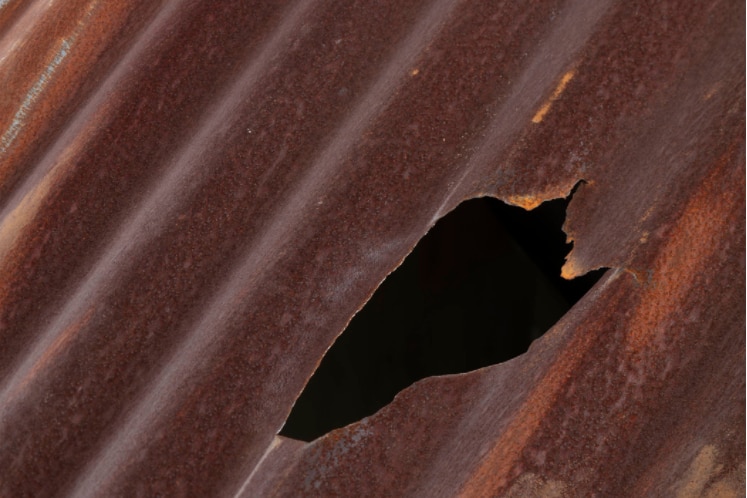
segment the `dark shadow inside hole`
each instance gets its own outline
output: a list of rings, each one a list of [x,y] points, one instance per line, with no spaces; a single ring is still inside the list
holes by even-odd
[[[436,224],[399,267],[387,278],[330,349],[296,403],[281,433],[287,437],[310,441],[330,431],[369,416],[390,402],[397,393],[414,382],[428,376],[466,372],[505,361],[525,352],[532,341],[544,333],[602,277],[603,269],[570,281],[560,277],[560,269],[571,246],[566,243],[562,227],[568,200],[561,199],[544,203],[532,211],[526,211],[491,198],[467,200]]]

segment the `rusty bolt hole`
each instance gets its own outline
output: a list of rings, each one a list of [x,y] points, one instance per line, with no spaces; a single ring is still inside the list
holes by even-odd
[[[374,413],[390,402],[399,391],[418,380],[429,376],[465,372],[502,362],[524,353],[532,341],[544,333],[599,280],[605,270],[599,270],[571,281],[560,278],[560,269],[570,248],[561,229],[569,199],[550,200],[532,211],[526,211],[491,198],[467,200],[436,224],[395,272],[387,278],[330,349],[296,403],[281,433],[288,437],[308,441]]]

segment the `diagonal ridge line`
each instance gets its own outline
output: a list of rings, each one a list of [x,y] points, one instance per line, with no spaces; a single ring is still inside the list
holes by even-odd
[[[314,2],[299,2],[292,10],[234,83],[202,121],[202,125],[193,139],[188,141],[175,155],[154,188],[129,218],[107,246],[101,257],[60,312],[14,370],[0,392],[0,419],[13,405],[12,400],[16,386],[26,384],[25,378],[34,372],[34,367],[58,334],[90,305],[92,297],[111,287],[122,273],[131,266],[138,249],[154,238],[169,217],[167,213],[173,211],[188,194],[200,185],[196,182],[189,182],[199,175],[204,158],[199,152],[210,148],[205,145],[212,142],[231,126],[223,118],[256,84],[281,48]]]
[[[73,495],[96,495],[96,475],[110,475],[124,467],[123,459],[138,446],[138,434],[142,434],[142,428],[155,422],[159,414],[163,414],[173,392],[172,386],[183,382],[196,364],[215,353],[220,342],[220,333],[233,317],[224,311],[224,303],[242,301],[252,293],[280,257],[275,248],[290,236],[297,232],[298,224],[303,223],[301,212],[313,206],[320,192],[328,183],[333,182],[342,160],[349,153],[364,131],[381,113],[407,73],[407,68],[422,52],[429,41],[438,34],[444,25],[443,20],[449,16],[455,7],[455,3],[448,0],[437,0],[417,22],[406,38],[394,52],[374,83],[334,133],[328,145],[315,160],[307,172],[274,211],[273,217],[239,263],[239,267],[214,295],[208,304],[201,320],[189,330],[156,376],[152,386],[137,404],[124,424],[114,434],[106,446],[78,481]],[[251,289],[245,289],[247,280],[252,282]]]

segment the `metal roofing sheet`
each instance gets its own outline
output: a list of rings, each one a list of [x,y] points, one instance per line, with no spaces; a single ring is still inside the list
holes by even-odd
[[[400,2],[122,1],[0,0],[0,378],[0,494],[7,496],[407,495],[414,496],[687,496],[743,493],[745,440],[744,183],[745,150],[744,3],[731,1],[594,1],[478,2],[441,0]],[[469,373],[423,379],[375,415],[307,444],[277,436],[295,400],[325,352],[355,313],[435,222],[465,199],[488,195],[528,208],[568,194],[579,181],[564,228],[575,244],[562,273],[569,278],[603,266],[613,268],[551,331],[515,360]]]

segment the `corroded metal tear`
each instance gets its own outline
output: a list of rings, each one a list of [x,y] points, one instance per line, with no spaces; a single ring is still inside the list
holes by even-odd
[[[745,142],[744,3],[547,0],[532,2],[402,1],[371,4],[324,0],[191,2],[0,1],[0,404],[0,496],[157,496],[315,495],[504,496],[559,494],[614,496],[683,496],[743,493],[745,445],[744,277]],[[372,417],[307,444],[277,439],[278,432],[313,369],[353,315],[435,222],[465,199],[489,195],[527,207],[566,194],[584,178],[570,205],[566,229],[575,244],[563,273],[570,277],[601,267],[616,268],[520,359],[468,374],[422,380]]]

